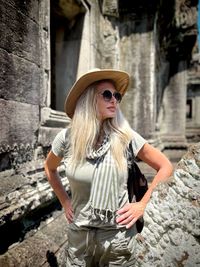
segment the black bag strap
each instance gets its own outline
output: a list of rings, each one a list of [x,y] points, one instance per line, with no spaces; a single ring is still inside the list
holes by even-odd
[[[145,193],[148,189],[148,184],[147,180],[140,170],[135,160],[135,157],[133,151],[132,145],[130,142],[129,147],[129,149],[131,153],[131,158],[129,159],[131,162],[131,164],[128,169],[128,179],[127,184],[129,197],[129,201],[131,202],[133,198],[134,194],[137,202],[141,200]]]
[[[147,180],[140,170],[135,160],[136,160],[133,151],[131,142],[129,145],[130,155],[129,161],[131,161],[131,163],[128,169],[128,178],[127,185],[129,198],[129,202],[132,202],[134,195],[137,202],[140,201],[148,189],[148,184]],[[136,226],[138,234],[139,233],[142,231],[144,224],[143,218],[140,218],[140,219],[136,221]]]

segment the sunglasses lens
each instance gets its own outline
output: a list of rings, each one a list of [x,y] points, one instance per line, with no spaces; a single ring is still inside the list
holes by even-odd
[[[116,92],[115,94],[114,92],[114,96],[117,101],[117,102],[121,102],[122,97],[120,93]]]
[[[102,95],[103,95],[104,99],[104,100],[109,101],[110,101],[112,97],[112,93],[108,90],[105,90]]]

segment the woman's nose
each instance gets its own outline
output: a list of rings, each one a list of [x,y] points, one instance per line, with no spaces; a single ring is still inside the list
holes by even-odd
[[[116,98],[112,95],[112,97],[110,101],[110,102],[114,103],[118,103],[117,102]]]

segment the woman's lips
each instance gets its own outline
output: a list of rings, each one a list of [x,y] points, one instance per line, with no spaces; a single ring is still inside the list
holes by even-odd
[[[113,112],[117,111],[116,110],[116,108],[114,107],[108,107],[107,109]]]

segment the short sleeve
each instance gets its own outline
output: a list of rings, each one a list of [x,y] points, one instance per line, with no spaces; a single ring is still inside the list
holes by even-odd
[[[131,142],[132,144],[133,152],[135,156],[135,158],[142,147],[143,147],[146,142],[147,144],[147,140],[144,139],[141,135],[134,131],[133,132],[133,138]]]
[[[61,158],[63,158],[65,153],[66,147],[66,139],[67,129],[64,129],[62,130],[58,133],[53,141],[51,149],[53,153],[57,156]]]

